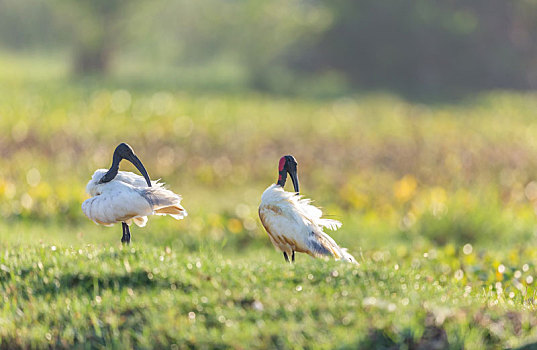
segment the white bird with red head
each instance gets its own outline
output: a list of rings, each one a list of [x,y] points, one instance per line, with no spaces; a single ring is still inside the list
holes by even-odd
[[[128,144],[122,143],[116,147],[113,156],[113,161],[110,169],[100,169],[95,172],[87,185],[86,190],[91,197],[82,203],[82,210],[87,217],[96,223],[108,226],[121,222],[123,230],[122,243],[130,243],[131,236],[129,227],[133,222],[140,227],[146,226],[148,215],[169,215],[176,219],[182,219],[187,216],[187,212],[180,204],[181,200],[180,196],[165,188],[158,181],[152,181],[142,163]],[[129,172],[119,171],[119,163],[124,159],[130,161],[140,172],[142,176]]]
[[[293,156],[288,155],[281,158],[279,162],[279,177],[277,183],[268,187],[262,195],[259,210],[259,215],[262,223],[268,234],[271,241],[276,248],[283,252],[285,260],[289,263],[289,255],[294,263],[296,252],[306,253],[313,257],[332,257],[336,259],[357,264],[356,259],[343,248],[339,247],[335,241],[322,230],[326,228],[336,230],[342,225],[339,221],[322,218],[322,210],[310,204],[312,200],[303,198],[299,194],[299,185],[297,171],[297,162]],[[295,192],[288,192],[284,190],[287,174],[291,177]]]

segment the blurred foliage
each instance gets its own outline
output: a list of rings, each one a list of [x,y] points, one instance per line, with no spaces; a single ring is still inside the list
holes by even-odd
[[[181,67],[198,75],[203,74],[208,67],[217,67],[218,73],[210,76],[225,76],[226,80],[258,89],[287,93],[311,90],[312,94],[334,95],[350,88],[371,89],[394,89],[408,95],[435,96],[447,94],[461,95],[466,91],[494,88],[532,89],[537,86],[537,68],[536,63],[537,3],[531,0],[511,1],[496,0],[462,1],[358,1],[342,0],[330,1],[308,0],[279,1],[161,0],[148,2],[116,0],[110,1],[77,1],[5,0],[0,3],[0,46],[11,49],[49,52],[72,51],[75,71],[84,74],[120,70],[137,61],[137,75],[153,74],[161,67]]]
[[[84,188],[95,169],[109,167],[112,151],[119,142],[126,141],[134,147],[153,178],[161,178],[184,197],[184,205],[192,215],[180,222],[157,217],[155,224],[167,234],[178,228],[188,236],[202,237],[234,247],[256,244],[269,245],[257,218],[257,207],[262,191],[276,179],[276,162],[282,154],[292,154],[299,160],[299,172],[304,194],[317,200],[327,213],[344,221],[344,228],[333,235],[344,245],[376,246],[388,237],[402,241],[426,239],[438,244],[459,243],[495,244],[535,241],[535,219],[530,201],[537,201],[533,174],[537,174],[534,112],[537,106],[534,94],[488,93],[459,104],[443,105],[425,105],[408,102],[391,95],[372,94],[333,100],[287,99],[255,94],[192,94],[179,90],[121,85],[113,81],[73,81],[65,78],[66,70],[38,62],[46,74],[36,74],[34,61],[28,60],[29,68],[25,69],[24,60],[2,59],[0,77],[0,147],[3,165],[0,171],[0,214],[7,223],[39,222],[49,225],[73,224],[77,231],[99,232],[81,213],[80,204],[85,199]],[[135,170],[126,163],[124,169]]]
[[[498,88],[535,88],[537,84],[536,55],[537,3],[533,1],[522,1],[508,2],[500,0],[458,1],[429,1],[425,0],[385,1],[366,0],[360,1],[337,0],[325,2],[334,16],[332,24],[323,34],[319,42],[304,60],[317,70],[324,67],[340,69],[355,85],[365,88],[393,88],[406,93],[418,92],[433,95],[450,93],[460,95],[468,90]]]

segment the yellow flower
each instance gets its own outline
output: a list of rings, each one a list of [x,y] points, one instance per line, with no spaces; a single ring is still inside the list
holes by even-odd
[[[411,175],[406,175],[394,184],[394,195],[396,199],[402,202],[405,202],[412,198],[416,191],[417,187],[417,181],[415,177]]]
[[[228,220],[227,226],[230,232],[234,233],[238,233],[241,232],[243,228],[242,225],[241,221],[235,218],[232,218]]]

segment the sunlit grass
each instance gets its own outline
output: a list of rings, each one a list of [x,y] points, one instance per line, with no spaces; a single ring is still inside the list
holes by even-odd
[[[181,347],[242,347],[245,342],[251,347],[303,347],[313,343],[319,348],[333,348],[334,344],[341,346],[380,346],[380,342],[413,342],[424,346],[434,344],[459,348],[473,348],[518,345],[537,336],[533,325],[536,321],[534,299],[535,251],[522,249],[500,254],[493,254],[467,246],[462,250],[452,246],[409,250],[403,246],[394,249],[369,251],[359,255],[360,267],[301,256],[294,266],[283,263],[283,259],[276,260],[247,252],[244,256],[223,254],[211,248],[191,252],[166,246],[152,247],[134,244],[126,248],[116,244],[79,246],[36,244],[30,248],[16,245],[4,251],[0,260],[0,279],[4,303],[0,309],[0,337],[7,346],[70,346],[77,344],[123,347],[145,347],[177,345]],[[427,338],[428,332],[434,332],[435,336]]]

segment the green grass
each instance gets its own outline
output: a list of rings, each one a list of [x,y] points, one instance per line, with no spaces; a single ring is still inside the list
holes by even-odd
[[[474,348],[516,346],[537,338],[533,278],[537,272],[534,263],[537,251],[529,249],[520,249],[498,255],[483,251],[465,253],[451,246],[441,249],[421,247],[410,251],[403,246],[397,249],[369,251],[359,255],[360,266],[319,260],[300,255],[295,265],[284,264],[282,257],[265,250],[228,255],[208,247],[193,251],[136,244],[126,248],[113,244],[74,246],[36,244],[10,247],[0,257],[0,280],[4,299],[0,314],[0,347],[135,347],[146,348],[158,346],[225,348],[369,348],[406,343],[415,345],[440,344],[454,348]]]
[[[196,348],[422,348],[443,347],[475,349],[517,347],[537,341],[535,306],[537,226],[532,203],[537,199],[537,186],[532,182],[537,174],[536,95],[532,93],[489,92],[458,103],[425,105],[378,93],[335,99],[284,98],[254,93],[206,93],[181,90],[174,81],[131,83],[124,77],[73,79],[62,60],[0,54],[0,348],[94,347],[137,348],[163,347]],[[119,227],[108,228],[94,225],[81,212],[84,188],[95,169],[109,166],[113,149],[120,142],[130,142],[153,178],[162,178],[171,189],[183,195],[189,216],[180,222],[166,217],[151,218],[146,228],[133,228],[133,246],[121,248]],[[360,267],[298,255],[296,264],[291,266],[272,247],[256,215],[261,192],[276,179],[278,158],[291,153],[298,159],[302,193],[316,201],[330,217],[343,221],[343,228],[330,234],[360,260]]]

